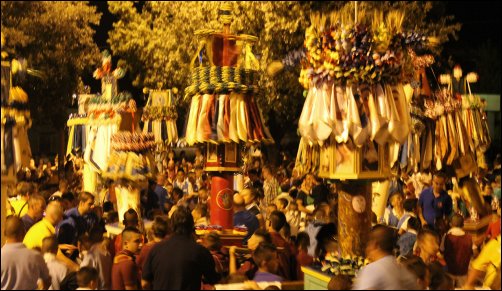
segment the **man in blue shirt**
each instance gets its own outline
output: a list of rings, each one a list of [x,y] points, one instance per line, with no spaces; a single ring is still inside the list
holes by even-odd
[[[418,205],[419,209],[418,214],[423,227],[427,225],[430,229],[435,229],[435,223],[437,219],[444,218],[448,218],[452,212],[452,200],[451,198],[444,189],[446,178],[445,173],[440,172],[435,174],[433,180],[432,187],[423,190],[419,198]]]
[[[235,194],[233,198],[233,204],[234,209],[233,224],[234,226],[238,226],[245,225],[247,228],[247,234],[243,240],[243,244],[246,245],[248,240],[259,227],[259,222],[256,216],[251,213],[245,208],[245,204],[244,199],[240,194]]]

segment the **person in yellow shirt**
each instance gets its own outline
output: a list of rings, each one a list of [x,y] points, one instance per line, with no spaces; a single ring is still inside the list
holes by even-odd
[[[47,205],[45,217],[40,221],[35,224],[29,229],[24,238],[23,242],[28,248],[35,249],[41,249],[43,238],[50,236],[55,235],[55,226],[62,220],[63,216],[63,209],[59,201],[52,201]]]
[[[18,196],[16,198],[10,199],[7,208],[7,216],[11,215],[15,215],[19,217],[23,217],[28,211],[28,200],[33,191],[31,184],[27,182],[19,182],[16,188],[16,192]]]
[[[496,236],[498,237],[491,240],[485,245],[476,259],[471,262],[471,266],[469,270],[467,279],[463,289],[474,289],[476,283],[483,273],[486,273],[483,282],[483,287],[488,287],[494,290],[500,289],[500,277],[501,255],[501,235]],[[493,285],[498,284],[498,287]]]

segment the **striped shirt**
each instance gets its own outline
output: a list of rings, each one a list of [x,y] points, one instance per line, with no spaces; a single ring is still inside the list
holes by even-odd
[[[270,178],[272,179],[265,180],[263,184],[264,196],[263,203],[264,201],[264,207],[268,207],[269,205],[273,204],[275,199],[280,193],[280,186],[276,179],[274,178]]]

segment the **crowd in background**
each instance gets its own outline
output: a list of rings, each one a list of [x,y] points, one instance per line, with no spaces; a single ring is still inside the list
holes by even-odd
[[[1,290],[29,289],[101,290],[166,289],[211,289],[214,284],[244,282],[247,289],[258,289],[256,282],[304,280],[301,266],[310,266],[321,271],[328,261],[341,256],[337,237],[338,219],[338,186],[311,174],[300,174],[286,155],[282,155],[281,164],[275,167],[261,157],[253,157],[244,172],[244,189],[233,196],[233,224],[245,230],[241,248],[224,246],[218,231],[196,236],[195,230],[204,225],[210,225],[211,177],[204,169],[204,157],[198,149],[194,157],[176,156],[172,150],[163,164],[163,171],[148,182],[148,187],[141,192],[141,214],[131,209],[119,218],[112,184],[108,182],[102,190],[105,194],[82,192],[80,168],[75,160],[65,166],[66,179],[60,180],[53,190],[55,168],[45,162],[18,175],[15,197],[10,197],[7,207],[8,216],[4,230],[6,243],[2,248]],[[380,219],[373,215],[373,226],[366,243],[365,256],[369,263],[360,270],[354,278],[344,275],[333,275],[328,287],[333,290],[362,289],[431,289],[435,290],[484,286],[500,289],[500,155],[491,168],[480,172],[477,178],[487,202],[491,203],[493,214],[483,242],[476,244],[463,227],[473,213],[468,200],[461,195],[453,179],[440,172],[421,176],[404,174],[392,180],[386,210]],[[106,225],[118,222],[124,225],[123,232],[113,238],[106,235]],[[141,217],[154,222],[146,230]]]

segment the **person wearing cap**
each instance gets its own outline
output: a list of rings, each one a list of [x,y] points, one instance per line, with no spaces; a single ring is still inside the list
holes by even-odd
[[[243,240],[243,244],[246,245],[248,240],[259,227],[259,222],[256,216],[251,213],[246,209],[245,205],[245,201],[241,194],[236,193],[233,197],[233,209],[234,207],[233,223],[234,227],[243,225],[247,227],[247,233]]]

